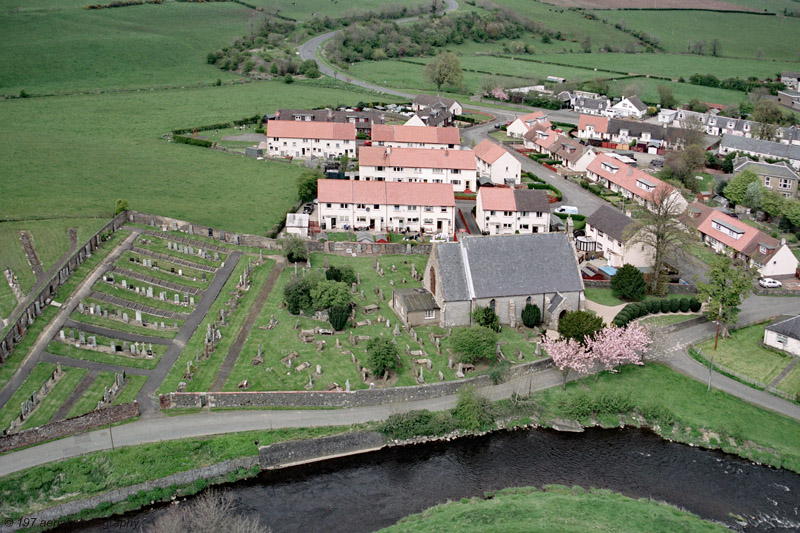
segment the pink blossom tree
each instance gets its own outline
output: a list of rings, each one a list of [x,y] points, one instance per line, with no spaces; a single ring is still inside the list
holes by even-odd
[[[625,327],[607,327],[595,334],[594,339],[587,337],[586,342],[587,349],[591,354],[592,361],[596,361],[607,369],[613,371],[615,367],[627,364],[643,365],[643,353],[653,341],[652,336],[648,328],[637,323],[633,323]]]
[[[499,86],[494,88],[491,92],[492,97],[499,100],[504,101],[508,101],[510,98],[508,94],[504,91],[502,87]]]
[[[541,344],[553,361],[556,367],[561,371],[563,378],[563,388],[566,389],[567,380],[570,370],[580,374],[585,374],[589,372],[594,364],[593,357],[582,344],[572,339],[566,339],[554,340],[544,337]]]

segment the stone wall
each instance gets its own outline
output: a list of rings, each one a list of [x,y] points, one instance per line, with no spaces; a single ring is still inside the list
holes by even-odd
[[[48,305],[59,287],[66,282],[78,266],[97,248],[101,245],[101,234],[108,232],[113,233],[125,223],[125,214],[121,213],[115,217],[83,244],[76,249],[74,253],[52,277],[41,288],[35,295],[28,295],[23,309],[7,322],[12,325],[4,338],[0,339],[0,364],[4,363],[13,349],[22,339],[35,318],[41,315],[46,305]]]
[[[753,294],[760,296],[796,296],[800,297],[800,290],[783,288],[777,289],[768,289],[757,286],[753,289]]]
[[[697,294],[697,289],[693,285],[687,284],[670,283],[668,286],[668,294]],[[584,279],[583,281],[586,288],[599,288],[610,289],[610,281],[604,280],[588,280]]]
[[[85,414],[81,416],[51,423],[38,427],[21,431],[17,433],[0,437],[0,454],[14,449],[98,428],[98,427],[135,417],[139,415],[138,403],[134,401],[133,403],[118,405]]]
[[[357,432],[314,439],[297,440],[282,442],[259,448],[259,463],[262,469],[273,469],[303,463],[380,449],[386,445],[386,438],[379,432]]]
[[[407,387],[401,387],[382,389],[365,389],[348,392],[326,391],[280,391],[226,392],[197,392],[171,393],[160,397],[160,405],[164,408],[228,407],[246,407],[250,406],[265,407],[358,407],[432,399],[456,394],[463,385],[470,384],[478,388],[492,385],[491,379],[486,374],[462,380]],[[553,366],[550,358],[513,366],[510,370],[510,377],[522,376]]]

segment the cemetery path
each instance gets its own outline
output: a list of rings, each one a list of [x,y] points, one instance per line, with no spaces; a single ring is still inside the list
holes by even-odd
[[[198,288],[175,283],[143,274],[121,267],[114,265],[111,269],[113,273],[127,278],[136,280],[155,286],[183,293],[196,295],[203,291]]]
[[[152,307],[122,299],[109,294],[97,291],[91,291],[88,296],[93,299],[116,305],[133,311],[138,310],[145,314],[172,319],[183,320],[189,316],[184,313],[175,312],[159,308]]]
[[[92,292],[91,288],[108,268],[120,257],[123,252],[131,248],[132,244],[139,234],[134,231],[102,260],[62,305],[55,317],[44,329],[37,339],[29,352],[14,375],[0,392],[0,407],[4,406],[16,390],[22,385],[41,358],[47,346],[51,340],[64,325],[80,301],[89,296]]]
[[[50,420],[50,422],[64,420],[81,397],[91,385],[98,376],[100,371],[96,369],[90,369],[84,376],[70,395],[59,408]]]
[[[219,370],[216,378],[211,388],[212,391],[220,391],[228,378],[239,356],[252,328],[260,313],[279,276],[285,267],[285,259],[281,257],[276,260],[276,263],[256,298],[245,319],[234,342],[230,348]]]
[[[168,345],[172,343],[171,339],[136,334],[109,329],[102,327],[68,319],[65,324],[66,327],[82,330],[86,332],[103,336],[113,339],[117,339],[125,341]]]
[[[153,372],[137,396],[141,414],[147,417],[159,414],[159,407],[156,392],[179,357],[186,344],[205,317],[211,306],[216,300],[243,253],[235,250],[229,254],[223,266],[217,270],[216,274],[208,288],[204,291],[202,299],[185,321],[178,334],[171,344]]]
[[[103,363],[78,359],[52,354],[48,352],[44,352],[41,357],[41,361],[55,364],[59,363],[64,367],[86,368],[92,370],[104,371],[118,373],[126,372],[126,374],[130,374],[150,376],[154,370],[149,369],[135,368],[122,365],[115,365],[107,363]]]

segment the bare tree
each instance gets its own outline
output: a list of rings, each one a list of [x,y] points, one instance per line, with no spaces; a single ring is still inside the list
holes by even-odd
[[[697,145],[702,145],[704,141],[706,132],[706,127],[699,115],[692,113],[685,117],[681,122],[681,136],[684,146]]]
[[[679,219],[685,208],[685,203],[678,190],[668,184],[662,184],[653,191],[651,207],[632,229],[633,242],[643,245],[653,251],[653,273],[650,282],[650,292],[657,295],[665,294],[667,286],[667,277],[665,271],[666,257],[682,258],[684,253],[684,248],[691,240],[689,235],[685,230]]]
[[[158,518],[149,529],[150,533],[268,533],[270,529],[260,524],[258,517],[248,517],[236,512],[236,506],[230,493],[211,490],[205,492],[190,503],[184,506],[174,506]]]

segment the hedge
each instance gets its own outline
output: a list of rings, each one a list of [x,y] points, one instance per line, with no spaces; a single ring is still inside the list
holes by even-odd
[[[650,314],[686,312],[690,310],[697,313],[701,307],[700,301],[696,297],[688,298],[684,297],[682,298],[651,300],[644,302],[629,303],[614,317],[613,324],[619,327],[624,327],[631,321]]]
[[[205,139],[200,139],[178,135],[174,135],[173,138],[174,141],[180,143],[198,146],[209,148],[214,144],[212,142]]]
[[[549,184],[545,183],[528,183],[528,188],[530,189],[545,190],[549,190],[553,191],[556,195],[558,201],[561,201],[563,196],[560,190],[553,186]]]

